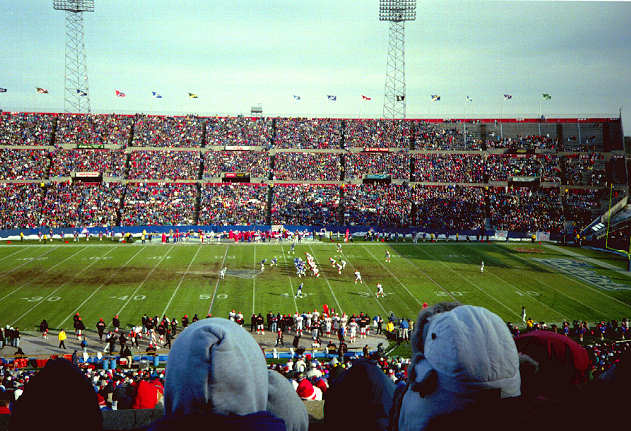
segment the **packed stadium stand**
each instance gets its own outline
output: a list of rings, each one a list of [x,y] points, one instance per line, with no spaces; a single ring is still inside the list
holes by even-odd
[[[585,227],[607,207],[610,187],[616,199],[626,194],[628,183],[620,118],[540,119],[416,120],[118,115],[0,113],[0,193],[3,203],[2,225],[5,229],[41,226],[66,227],[114,225],[247,225],[252,224],[367,225],[377,227],[419,227],[443,231],[486,229],[518,231],[570,232]]]

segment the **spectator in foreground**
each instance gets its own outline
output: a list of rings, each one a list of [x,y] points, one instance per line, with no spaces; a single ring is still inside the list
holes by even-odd
[[[48,361],[45,367],[37,374],[31,378],[24,388],[23,394],[15,403],[12,417],[9,426],[9,430],[74,430],[94,430],[98,431],[102,429],[102,415],[98,406],[97,395],[88,379],[80,370],[65,359],[56,359]]]
[[[420,311],[411,340],[413,356],[409,369],[408,385],[403,392],[397,394],[392,412],[392,423],[400,430],[425,430],[435,421],[463,411],[472,406],[495,404],[502,399],[520,396],[520,381],[519,358],[514,341],[506,325],[499,316],[481,307],[451,303],[440,303]]]
[[[169,354],[165,382],[165,417],[149,428],[154,431],[189,429],[203,425],[205,429],[260,430],[281,430],[306,431],[308,427],[308,417],[305,408],[287,380],[273,371],[268,371],[265,360],[258,345],[252,336],[234,322],[220,318],[202,319],[192,324],[177,337]]]

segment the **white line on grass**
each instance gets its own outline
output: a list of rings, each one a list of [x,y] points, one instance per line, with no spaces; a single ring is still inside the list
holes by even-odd
[[[323,276],[337,305],[340,312],[343,314],[343,310],[333,291],[332,287],[328,279],[324,273],[322,273]],[[310,248],[313,255],[315,260],[315,253],[312,246],[310,244],[309,247]]]
[[[490,298],[494,301],[501,305],[512,314],[520,318],[521,317],[519,313],[512,309],[497,298],[481,288],[474,283],[470,280],[466,278],[459,273],[455,271],[448,265],[439,259],[438,262],[447,268],[451,272],[452,272],[471,285]],[[424,253],[431,258],[432,256],[424,250],[420,250]]]
[[[291,292],[292,298],[293,296],[293,301],[295,305],[296,312],[299,312],[297,305],[296,299],[293,288],[293,284],[291,278],[291,277],[288,272],[287,278],[288,277],[290,284]],[[287,265],[287,259],[285,255],[283,247],[281,243],[281,250],[283,254],[284,262],[285,260],[285,265]]]
[[[8,258],[27,249],[26,247],[22,247],[21,249],[18,249],[7,255],[2,258],[0,258],[0,261],[4,261],[3,260]]]
[[[499,276],[487,269],[486,273],[491,275],[503,282],[522,294],[525,297],[527,297],[537,302],[554,313],[560,316],[564,320],[568,320],[566,316],[549,306],[543,302],[532,296],[528,295],[516,286]],[[476,263],[469,260],[472,264]],[[503,251],[505,254],[506,252],[504,249]]]
[[[38,278],[38,277],[33,278],[35,279],[31,279],[12,291],[5,295],[4,297],[0,298],[0,302],[4,301],[6,298],[28,285],[34,280]],[[48,273],[48,272],[66,261],[85,249],[86,248],[83,248],[69,256],[46,270],[44,273]]]
[[[63,287],[67,285],[71,281],[69,280],[65,281],[55,289],[35,304],[14,321],[13,321],[11,325],[14,325],[24,317],[32,312],[36,308],[50,298],[58,291]],[[72,275],[75,277],[82,273],[98,262],[98,260],[94,260],[86,266],[77,272]],[[116,246],[112,246],[103,256],[104,257],[106,256],[116,248]],[[82,248],[79,252],[83,250]]]
[[[418,305],[422,305],[421,303],[412,293],[407,287],[399,278],[380,262],[368,248],[366,248],[366,250],[373,258],[376,261],[396,280],[417,303]],[[452,295],[448,292],[450,296]]]
[[[176,245],[172,245],[166,253],[160,258],[156,264],[147,274],[143,280],[134,290],[129,297],[115,315],[120,315],[121,313],[126,307],[139,290],[144,284],[155,270],[165,259],[175,246]]]
[[[587,304],[586,304],[572,296],[566,294],[556,289],[550,285],[545,284],[537,279],[533,279],[540,285],[547,289],[551,289],[575,302],[576,302],[596,312],[606,316],[608,313],[603,312]],[[517,255],[515,255],[516,258],[524,261],[529,263],[529,261],[522,257]],[[559,273],[561,275],[565,275],[560,273]]]
[[[33,258],[33,260],[27,260],[21,264],[13,267],[10,271],[7,271],[0,273],[0,276],[5,276],[10,274],[14,272],[21,267],[30,263],[37,260],[37,259],[47,255],[59,247],[60,246],[55,246],[46,252]]]
[[[210,305],[209,307],[208,314],[211,314],[211,312],[214,302],[218,288],[220,280],[218,276],[217,279],[213,293]],[[228,253],[229,245],[227,245],[226,248],[222,261],[221,265],[220,270],[224,268],[226,258]]]
[[[194,261],[202,247],[201,245],[200,245],[197,250],[190,262],[186,270],[182,275],[174,291],[160,316],[165,316],[168,309],[179,289],[184,279],[184,278],[190,269]]]
[[[66,321],[71,317],[97,293],[105,286],[106,282],[103,282],[78,306],[56,327],[61,328]],[[107,281],[110,281],[119,271],[127,266],[144,248],[140,248],[135,254],[130,257],[128,261],[123,264],[123,265],[112,270],[112,274]]]
[[[385,309],[381,303],[376,296],[373,296],[368,287],[367,292],[369,295],[369,297],[372,297],[383,311],[386,316],[387,314],[387,313]],[[356,269],[355,265],[351,262],[350,258],[346,257],[342,251],[341,254],[343,256],[347,258],[349,263],[350,263],[353,268]]]

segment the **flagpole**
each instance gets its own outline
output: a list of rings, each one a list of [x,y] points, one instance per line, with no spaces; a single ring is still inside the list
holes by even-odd
[[[503,115],[503,110],[506,98],[505,96],[503,101],[501,105],[500,120],[500,128],[501,140],[503,140],[503,121],[502,123]]]
[[[538,133],[540,137],[541,135],[541,130],[542,112],[542,103],[540,99],[539,101],[539,111],[538,128]]]

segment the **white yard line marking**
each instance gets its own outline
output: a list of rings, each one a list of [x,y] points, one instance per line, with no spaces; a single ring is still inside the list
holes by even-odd
[[[535,281],[543,287],[547,289],[551,289],[573,301],[578,303],[603,315],[607,315],[608,313],[603,312],[581,301],[574,297],[567,294],[557,289],[550,285],[545,284],[536,278]],[[515,257],[528,263],[533,263],[520,256],[516,255],[512,257]],[[559,272],[560,275],[566,275]],[[534,262],[537,263],[539,262]]]
[[[376,302],[382,310],[384,312],[384,316],[388,314],[385,309],[381,303],[375,295],[371,293],[366,283],[367,290],[366,290],[370,297],[372,297]],[[341,251],[341,255],[345,257],[350,265],[355,269],[357,269],[355,265],[351,262],[350,258],[349,258],[345,256],[343,251]]]
[[[106,282],[103,282],[78,306],[56,327],[61,328],[65,322],[69,319],[84,305],[97,293],[105,286]],[[144,248],[139,248],[139,250],[133,255],[121,266],[112,270],[112,274],[107,281],[110,281],[119,270],[125,268],[140,252],[144,250]]]
[[[455,271],[448,265],[439,259],[438,262],[448,269],[448,270],[467,282],[494,301],[501,305],[513,315],[518,316],[516,317],[521,318],[520,314],[512,309],[497,298],[486,291],[479,287],[474,283],[470,280],[466,278],[459,273]],[[420,249],[426,255],[431,258],[432,256],[424,250]]]
[[[37,302],[29,309],[14,321],[11,325],[15,325],[19,321],[27,315],[29,314],[36,308],[43,303],[49,298],[50,298],[58,291],[63,287],[69,284],[70,280],[65,281],[55,289],[39,301]],[[98,260],[95,260],[77,272],[73,274],[73,278],[82,273],[98,262]],[[111,247],[103,256],[103,257],[107,255],[113,251],[116,247]],[[79,252],[83,250],[83,249],[72,255],[73,256]]]
[[[212,296],[211,302],[209,307],[208,314],[211,314],[211,312],[214,302],[218,288],[220,280],[218,276],[217,279],[214,290]],[[221,265],[220,270],[224,268],[226,258],[228,253],[229,245],[227,245],[226,248]]]
[[[20,291],[21,289],[30,284],[33,280],[33,279],[30,280],[24,283],[17,288],[5,295],[4,297],[0,298],[0,302],[4,301],[5,299],[16,292]],[[76,252],[46,270],[44,273],[48,273],[48,272],[66,261],[85,249],[84,247]]]
[[[189,271],[194,261],[202,247],[201,245],[200,245],[197,250],[190,262],[186,270],[182,275],[174,291],[164,309],[160,317],[165,316],[168,309],[179,289],[185,277]]]
[[[4,276],[8,275],[12,273],[21,267],[30,263],[37,260],[37,259],[45,256],[49,254],[53,251],[60,247],[59,246],[55,246],[51,248],[51,249],[44,253],[33,258],[35,259],[31,260],[27,260],[21,264],[13,267],[10,271],[7,271],[0,273],[0,276]]]
[[[291,293],[297,314],[299,311],[297,305],[296,298],[294,293],[293,284],[291,277],[288,272],[287,278],[288,277],[290,284]],[[285,265],[287,265],[287,259],[285,255],[283,247],[281,243],[281,250],[283,254],[284,262],[285,260]]]
[[[343,310],[337,298],[327,277],[326,277],[323,272],[322,275],[324,278],[335,301],[338,308],[341,314],[342,313],[343,315]],[[315,253],[312,246],[310,244],[309,247],[311,250],[311,252],[314,256],[314,260],[315,258]]]
[[[410,296],[412,298],[416,301],[418,305],[422,305],[421,303],[412,293],[407,287],[399,278],[380,262],[378,260],[371,251],[367,248],[365,249],[374,259],[403,287]],[[401,256],[405,259],[405,258],[402,254]],[[441,287],[442,288],[443,287],[439,285],[439,287]],[[449,292],[447,293],[451,296]]]
[[[134,290],[129,296],[129,297],[122,306],[116,314],[116,315],[120,315],[121,313],[126,307],[139,290],[149,278],[155,270],[165,259],[168,255],[176,246],[172,245],[166,253],[160,258],[156,264],[147,274],[143,280]]]
[[[1,258],[0,257],[0,261],[4,261],[3,260],[8,258],[16,254],[26,250],[28,248],[24,247],[20,248],[22,249],[18,249],[7,255]]]

